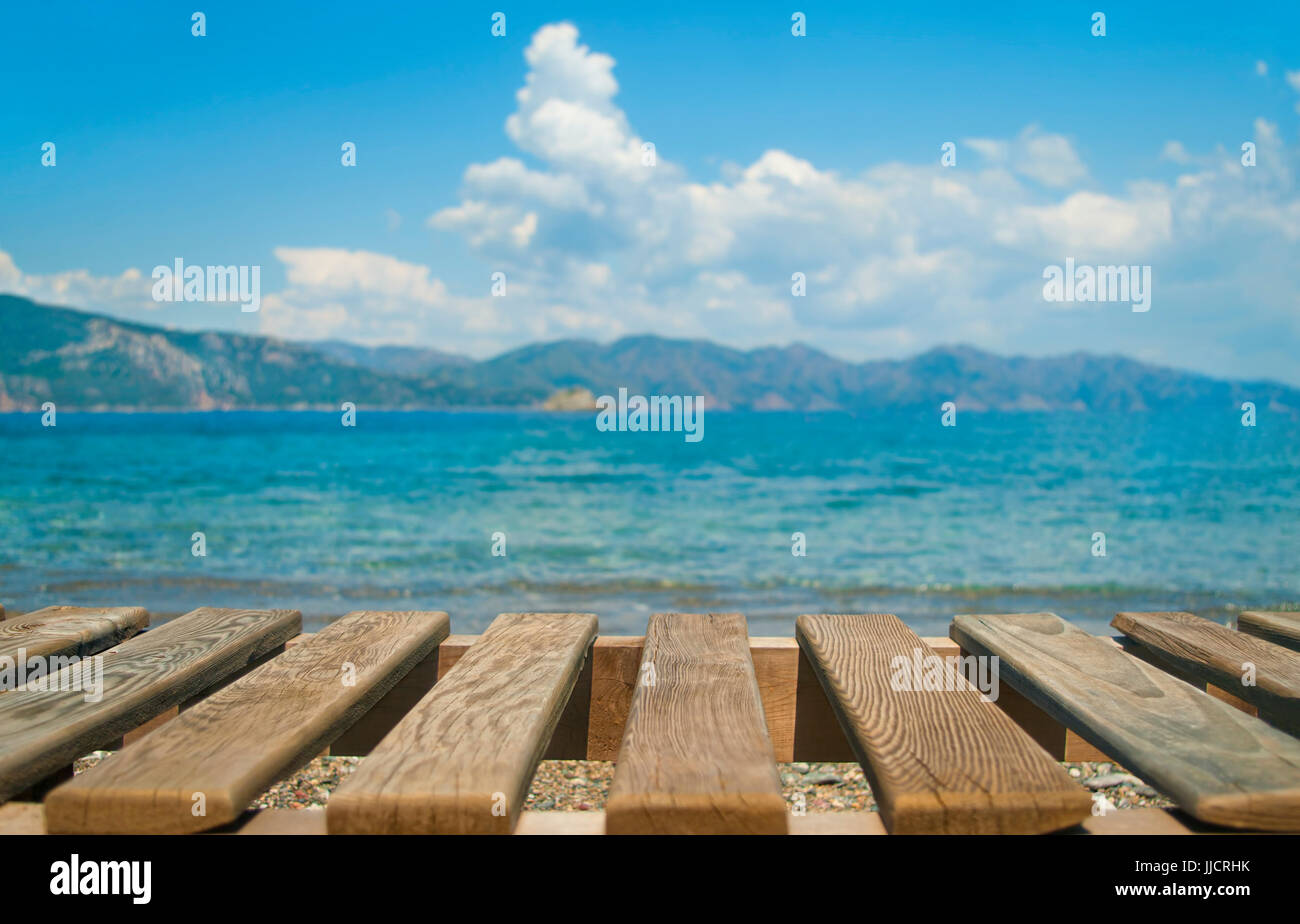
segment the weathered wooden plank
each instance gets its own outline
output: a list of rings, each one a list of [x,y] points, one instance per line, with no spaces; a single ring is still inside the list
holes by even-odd
[[[1237,618],[1238,631],[1260,638],[1293,651],[1300,651],[1300,612],[1276,611],[1242,611]]]
[[[437,678],[449,672],[478,637],[473,635],[450,635],[428,659],[415,667],[381,700],[331,745],[331,755],[367,755],[377,745],[434,685]],[[590,726],[589,715],[595,658],[594,654],[588,660],[554,731],[544,759],[586,759]]]
[[[450,631],[446,613],[361,611],[342,617],[317,634],[193,706],[150,735],[49,794],[45,800],[48,831],[52,833],[186,833],[219,827],[238,818],[256,797],[278,779],[308,762],[437,647]]]
[[[814,668],[875,795],[885,824],[891,833],[1042,833],[1072,826],[1090,815],[1092,799],[1057,763],[1006,715],[969,684],[953,660],[941,659],[895,616],[884,614],[802,615],[796,621],[796,638]]]
[[[638,681],[634,692],[607,806],[607,833],[745,833],[778,834],[787,832],[787,813],[749,649],[746,622],[740,614],[655,614],[649,621]]]
[[[1174,678],[1050,613],[1009,615],[964,615],[955,617],[949,633],[967,652],[999,656],[1001,683],[1011,685],[1144,780],[1173,798],[1184,811],[1207,822],[1233,827],[1300,831],[1300,742],[1291,737]]]
[[[479,640],[373,751],[330,800],[327,817],[330,833],[509,833],[515,826],[533,775],[579,677],[598,629],[594,614],[515,614],[501,614]]]
[[[1257,707],[1268,722],[1295,735],[1300,735],[1300,654],[1185,612],[1119,612],[1111,624],[1133,641],[1153,651],[1202,683],[1210,683]]]
[[[585,757],[590,760],[613,760],[617,758],[640,666],[644,640],[643,636],[600,636],[593,650],[589,723],[584,752],[548,753],[547,758]],[[814,746],[798,757],[795,752],[796,698],[799,649],[793,637],[750,637],[749,646],[768,729],[777,761],[832,759]],[[836,727],[833,733],[843,739]],[[825,699],[818,689],[816,697]]]
[[[29,687],[0,695],[0,801],[8,798],[92,750],[114,740],[168,708],[196,694],[281,645],[301,629],[301,614],[297,611],[263,611],[201,608],[49,677],[42,688]]]
[[[517,836],[589,836],[605,834],[605,811],[594,810],[582,812],[528,811],[522,813],[514,832]],[[790,816],[790,835],[883,835],[887,834],[877,812],[819,812]],[[234,833],[240,835],[327,835],[325,809],[310,808],[301,810],[285,809],[268,809],[254,814]],[[6,831],[3,825],[4,818],[0,815],[0,833],[40,833],[40,806],[35,804],[26,816],[14,816],[14,831]],[[1100,833],[1191,833],[1186,831],[1145,831],[1143,824],[1131,825],[1133,830]],[[1153,821],[1147,821],[1144,827],[1150,827]]]
[[[0,622],[0,657],[17,661],[21,654],[27,658],[84,657],[103,651],[140,632],[149,625],[149,615],[145,609],[138,607],[121,607],[101,608],[66,606],[52,606]],[[8,688],[0,681],[0,690]]]

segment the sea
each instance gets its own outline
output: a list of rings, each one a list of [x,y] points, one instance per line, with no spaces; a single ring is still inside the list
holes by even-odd
[[[143,606],[162,618],[203,606],[299,609],[309,630],[354,609],[446,610],[455,632],[477,633],[502,611],[595,612],[604,634],[640,634],[653,611],[742,612],[753,635],[791,635],[796,615],[812,612],[894,612],[922,635],[945,635],[953,614],[1050,611],[1100,634],[1120,610],[1186,610],[1227,623],[1242,608],[1300,608],[1300,424],[1261,413],[1254,428],[1230,408],[1169,413],[960,413],[954,427],[942,426],[938,409],[845,413],[709,411],[699,443],[678,432],[598,431],[594,413],[500,412],[381,412],[360,409],[351,428],[339,412],[59,413],[52,428],[36,413],[0,414],[0,602],[13,614],[54,604]]]

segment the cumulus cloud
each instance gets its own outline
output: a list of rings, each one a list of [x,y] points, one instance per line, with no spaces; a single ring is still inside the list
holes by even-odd
[[[1012,138],[965,138],[959,167],[889,162],[849,174],[826,170],[786,150],[770,148],[749,164],[727,164],[711,182],[691,179],[661,150],[650,167],[642,159],[645,143],[617,104],[613,59],[581,44],[576,27],[562,22],[539,29],[524,55],[531,69],[505,124],[506,135],[534,164],[509,156],[465,170],[461,200],[430,216],[432,228],[461,235],[478,254],[523,283],[527,301],[511,300],[513,313],[560,305],[564,324],[533,323],[544,336],[561,336],[578,326],[593,331],[651,330],[749,343],[804,339],[853,355],[966,339],[994,348],[1051,349],[1042,330],[1049,311],[1041,299],[1041,268],[1072,256],[1083,262],[1159,263],[1158,279],[1173,290],[1183,269],[1196,267],[1213,239],[1249,238],[1282,260],[1277,244],[1294,234],[1296,200],[1289,176],[1294,153],[1278,143],[1275,125],[1255,123],[1261,162],[1248,171],[1229,149],[1193,154],[1179,141],[1167,142],[1162,157],[1190,171],[1172,181],[1135,181],[1114,192],[1094,182],[1073,140],[1035,124]],[[807,275],[807,297],[790,295],[792,272]],[[1092,333],[1082,326],[1056,348],[1073,348]]]

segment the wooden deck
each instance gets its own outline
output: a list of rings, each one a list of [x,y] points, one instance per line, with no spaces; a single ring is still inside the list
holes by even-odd
[[[1141,658],[1046,613],[955,617],[950,638],[919,638],[893,615],[800,616],[795,638],[751,637],[738,614],[656,614],[643,636],[600,637],[590,614],[522,613],[501,615],[482,636],[453,635],[445,613],[367,612],[349,614],[315,635],[300,635],[301,616],[293,611],[198,610],[142,632],[136,610],[123,606],[91,617],[90,636],[42,628],[80,613],[7,614],[8,643],[56,637],[102,662],[103,695],[96,700],[56,682],[0,693],[0,833],[615,833],[1194,833],[1225,830],[1300,831],[1300,739],[1246,712],[1256,706],[1211,695],[1242,651],[1256,657],[1268,697],[1286,693],[1291,652],[1258,637],[1205,626],[1186,614],[1120,614],[1115,623]],[[856,755],[871,784],[880,812],[811,813],[782,797],[776,762],[853,760]],[[618,761],[605,812],[522,812],[536,766],[543,757]],[[245,812],[251,799],[325,750],[367,756],[322,810]],[[1182,811],[1116,810],[1094,816],[1095,801],[1057,762],[1110,757],[1176,800]],[[942,658],[998,657],[998,698],[992,703]],[[119,752],[69,781],[71,760],[99,747]],[[1278,703],[1234,688],[1258,702],[1265,719],[1278,712]],[[98,650],[105,639],[134,632],[114,647]]]
[[[1243,829],[1300,830],[1300,741],[1048,613],[957,617],[952,624],[952,636],[968,653],[1001,658],[1002,679],[1172,799],[1185,811],[1206,822]]]

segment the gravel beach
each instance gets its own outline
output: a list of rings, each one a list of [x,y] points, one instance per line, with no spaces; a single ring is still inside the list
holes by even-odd
[[[603,810],[616,765],[612,761],[545,760],[540,764],[525,806],[525,811],[580,811]],[[862,769],[855,763],[794,763],[778,763],[786,799],[793,802],[802,794],[807,811],[874,811],[877,807]],[[254,809],[277,808],[301,809],[326,805],[331,792],[365,759],[356,757],[322,757],[316,759],[263,794],[249,807]],[[1112,762],[1073,762],[1062,764],[1072,778],[1109,801],[1114,808],[1172,807],[1174,803]],[[81,773],[111,754],[100,750],[76,762],[76,773]]]

